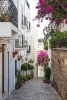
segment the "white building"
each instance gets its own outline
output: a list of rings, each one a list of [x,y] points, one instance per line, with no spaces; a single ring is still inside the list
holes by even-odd
[[[38,43],[38,31],[33,27],[31,27],[30,36],[30,41],[29,42],[31,46],[31,51],[29,55],[28,54],[28,59],[30,59],[34,60],[34,64],[33,62],[34,68],[34,77],[38,77],[38,73],[37,75],[38,71],[37,66],[37,55]]]
[[[18,39],[18,8],[17,3],[18,5],[18,0],[0,0],[0,14],[2,9],[5,5],[5,9],[9,11],[10,12],[11,12],[10,20],[8,20],[8,21],[4,19],[2,20],[0,20],[0,49],[2,49],[0,52],[0,100],[2,100],[6,98],[14,89],[15,91],[15,69],[17,58],[17,54],[14,58],[13,55],[13,51],[15,51],[15,45],[14,47],[15,43],[15,39]],[[2,22],[3,21],[5,22]]]
[[[27,57],[30,52],[31,51],[29,50],[28,54],[27,51],[28,47],[30,49],[29,40],[29,36],[30,26],[30,8],[29,4],[27,0],[19,0],[18,3],[18,24],[19,36],[19,40],[16,40],[15,45],[16,43],[16,50],[19,50],[19,56],[21,53],[22,59],[22,60],[17,63],[17,68],[19,68],[19,64],[21,66],[21,64],[25,62],[25,58]],[[20,68],[21,68],[22,67],[20,67]]]
[[[40,39],[38,39],[38,52],[42,50],[44,50],[44,42],[43,44],[44,39],[42,38]]]
[[[10,12],[11,12],[10,20],[2,22],[0,19],[0,100],[4,100],[5,98],[9,96],[12,91],[15,90],[15,85],[16,77],[15,77],[17,69],[21,69],[21,64],[24,63],[26,58],[30,59],[31,57],[34,61],[34,65],[35,67],[34,72],[35,72],[34,74],[36,78],[37,76],[37,65],[36,67],[37,61],[37,53],[38,41],[37,36],[38,38],[38,34],[37,30],[31,27],[31,31],[30,28],[30,8],[29,4],[27,0],[0,0],[0,13],[2,9],[5,5],[6,7],[6,9]],[[19,57],[21,53],[22,59],[20,60],[18,60],[18,55]],[[17,55],[16,53],[14,57],[14,52],[17,51]]]

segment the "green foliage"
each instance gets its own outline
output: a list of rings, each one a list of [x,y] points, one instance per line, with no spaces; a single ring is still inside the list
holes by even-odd
[[[28,70],[33,70],[34,68],[34,66],[30,64],[28,67]]]
[[[32,77],[32,75],[31,74],[27,74],[26,76],[25,74],[25,81],[27,81],[31,79]]]
[[[59,32],[54,34],[51,38],[49,42],[50,42],[50,48],[54,48],[56,44],[56,43],[60,42],[58,43],[63,44],[63,46],[67,47],[67,38],[66,40],[67,36],[67,32],[66,31],[64,32]]]
[[[29,63],[25,63],[21,65],[21,70],[25,71],[28,70],[33,70],[34,68],[35,67],[31,64]]]
[[[44,43],[44,49],[47,50],[48,50],[48,42],[46,40]]]
[[[23,71],[27,71],[28,67],[26,63],[25,63],[21,65],[21,70]]]
[[[33,78],[32,77],[31,74],[28,74],[26,77],[29,79]]]
[[[50,80],[51,71],[50,67],[45,67],[44,70],[45,75],[44,78],[47,78],[45,79]]]
[[[17,77],[16,75],[17,80],[16,83],[16,87],[18,84],[19,88],[22,84],[23,78],[20,70],[17,71]]]
[[[34,76],[33,69],[31,72],[31,76],[33,79]]]
[[[22,79],[24,83],[25,81],[25,76],[22,76]]]

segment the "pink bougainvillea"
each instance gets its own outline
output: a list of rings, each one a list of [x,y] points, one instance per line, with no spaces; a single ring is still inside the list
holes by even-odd
[[[43,65],[48,63],[49,59],[48,55],[46,51],[40,51],[38,54],[38,61],[40,65]]]
[[[67,25],[67,0],[38,0],[37,6],[35,7],[38,11],[37,12],[37,16],[34,18],[41,21],[41,19],[45,18],[46,20],[50,20],[50,22],[56,21],[55,22],[57,25],[61,23],[65,18],[66,21],[65,22]],[[48,16],[51,15],[51,18]],[[47,14],[47,18],[46,16]]]

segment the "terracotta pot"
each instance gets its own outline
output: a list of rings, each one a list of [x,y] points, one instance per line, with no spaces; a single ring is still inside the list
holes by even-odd
[[[50,83],[50,80],[43,80],[44,83]]]
[[[5,22],[9,22],[10,19],[9,16],[5,16],[3,17],[4,21]]]

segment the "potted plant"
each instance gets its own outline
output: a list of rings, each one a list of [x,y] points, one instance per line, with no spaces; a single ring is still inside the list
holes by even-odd
[[[27,74],[28,67],[26,63],[25,63],[21,65],[21,71],[26,71],[26,76]]]
[[[15,88],[18,89],[22,86],[23,78],[20,70],[17,71],[16,79],[17,79],[16,83]]]
[[[12,54],[13,58],[14,58],[16,54],[15,53],[13,50]]]
[[[22,56],[20,54],[18,57],[18,60],[21,60],[22,58]]]
[[[50,67],[45,67],[44,70],[44,75],[43,82],[50,83],[50,79],[51,71]]]
[[[2,21],[6,22],[10,21],[10,19],[11,13],[9,11],[5,11],[5,12],[1,14],[1,17]]]

